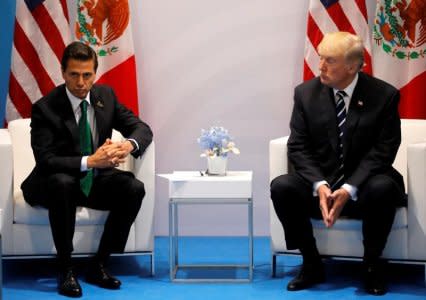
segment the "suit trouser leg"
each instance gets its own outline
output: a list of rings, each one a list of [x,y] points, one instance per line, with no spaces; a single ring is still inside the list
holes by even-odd
[[[391,230],[396,211],[396,203],[401,195],[396,183],[388,175],[376,175],[368,180],[359,190],[359,199],[355,202],[359,207],[360,213],[363,221],[362,232],[363,230],[364,258],[367,260],[375,260],[381,256],[386,244],[388,236]]]
[[[72,241],[74,236],[76,212],[76,207],[83,196],[79,189],[79,180],[76,178],[68,174],[60,173],[49,175],[47,187],[47,202],[50,225],[54,242],[57,252],[59,263],[64,268],[71,266],[71,254],[73,250],[73,245]]]
[[[395,214],[398,201],[402,196],[397,184],[388,175],[376,175],[369,179],[359,190],[359,196],[357,201],[349,200],[342,211],[342,215],[362,219],[363,223],[362,230],[363,231],[364,259],[368,261],[373,261],[378,259],[381,255],[386,244],[388,236],[391,230]],[[298,177],[294,175],[283,175],[274,179],[271,183],[271,197],[277,215],[284,227],[287,249],[302,249],[315,242],[313,234],[312,225],[310,221],[311,217],[321,218],[320,210],[318,208],[317,198],[312,197],[312,192],[311,187]]]
[[[296,175],[287,174],[276,177],[271,183],[271,198],[278,217],[282,224],[284,229],[287,249],[300,249],[303,254],[303,249],[314,249],[316,253],[316,247],[311,220],[312,216],[316,215],[315,206],[318,211],[319,204],[312,195],[312,186]]]
[[[96,176],[93,184],[92,191],[89,197],[89,201],[87,206],[97,209],[110,211],[104,227],[104,231],[101,239],[98,251],[98,257],[105,260],[112,253],[123,253],[131,227],[140,209],[145,192],[143,183],[134,178],[133,174],[126,172],[121,172],[106,176]]]

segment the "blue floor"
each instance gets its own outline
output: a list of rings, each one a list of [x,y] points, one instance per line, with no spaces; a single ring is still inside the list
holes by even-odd
[[[109,270],[122,281],[122,289],[115,291],[105,290],[88,284],[83,281],[87,258],[77,258],[77,270],[83,290],[83,299],[97,300],[102,299],[145,299],[201,300],[218,299],[222,300],[255,299],[317,299],[398,299],[426,299],[426,289],[424,285],[424,266],[393,264],[389,266],[389,292],[385,296],[375,297],[364,293],[360,280],[362,271],[360,262],[346,261],[326,260],[327,282],[309,290],[294,292],[287,292],[284,287],[296,273],[301,262],[300,257],[296,256],[279,257],[277,278],[270,278],[270,256],[269,239],[265,237],[255,238],[254,247],[254,279],[252,283],[171,283],[169,279],[168,256],[168,237],[157,237],[155,255],[156,272],[154,278],[149,275],[149,256],[138,256],[112,257]],[[3,300],[23,299],[28,300],[69,299],[56,294],[56,271],[53,259],[3,260]],[[248,258],[246,238],[184,238],[180,244],[180,263],[228,263],[245,264]],[[239,271],[226,273],[228,277],[243,278],[247,273]],[[184,278],[199,275],[192,272],[179,272],[179,276]],[[218,276],[217,272],[209,272],[205,269],[203,276]]]

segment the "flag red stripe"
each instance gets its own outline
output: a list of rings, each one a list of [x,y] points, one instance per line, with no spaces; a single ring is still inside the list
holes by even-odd
[[[310,68],[306,62],[306,59],[304,62],[304,69],[303,76],[304,76],[303,80],[305,81],[311,79],[315,77],[315,75]]]
[[[406,85],[400,89],[401,97],[399,108],[401,118],[416,119],[426,119],[426,103],[425,105],[426,93],[425,85],[426,79],[426,71],[425,71],[414,78]]]
[[[33,16],[45,38],[55,54],[59,61],[61,61],[61,57],[63,52],[65,48],[65,45],[62,39],[62,37],[59,31],[44,5],[39,5],[32,13]]]
[[[314,19],[313,19],[311,14],[308,14],[308,18],[307,22],[308,22],[307,28],[308,26],[307,34],[310,41],[314,48],[316,49],[318,45],[321,41],[323,38],[323,34],[317,24]]]
[[[14,42],[15,47],[21,56],[27,66],[30,70],[36,80],[43,95],[47,94],[50,90],[54,88],[55,86],[50,77],[44,68],[33,45],[26,35],[17,21],[15,21],[15,25]]]
[[[10,72],[9,89],[9,95],[11,100],[19,114],[24,118],[27,118],[31,116],[31,110],[32,104],[30,100],[27,95],[18,82],[12,72]]]
[[[62,7],[63,13],[68,23],[69,23],[69,17],[66,0],[60,0],[60,3]]]
[[[356,34],[356,33],[347,17],[346,16],[340,4],[338,2],[328,7],[327,11],[329,15],[336,25],[340,31],[346,31],[351,33]]]
[[[368,22],[367,10],[365,0],[355,0],[355,2],[363,16],[364,16],[365,22]]]
[[[137,116],[139,115],[138,104],[137,86],[135,57],[134,55],[129,58],[117,66],[102,75],[97,81],[97,83],[106,84],[112,87],[118,98],[121,103],[132,111]],[[123,74],[126,74],[126,80],[116,80],[119,78],[123,78]]]

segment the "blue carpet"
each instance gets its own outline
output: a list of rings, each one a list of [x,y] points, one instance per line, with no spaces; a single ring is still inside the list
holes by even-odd
[[[157,237],[155,254],[156,274],[151,278],[149,271],[149,256],[128,256],[111,258],[110,267],[111,272],[122,280],[122,288],[117,291],[105,290],[84,282],[83,277],[87,258],[76,259],[78,272],[83,291],[83,299],[99,300],[104,299],[146,299],[201,300],[218,299],[222,300],[253,299],[316,299],[397,299],[426,299],[426,289],[424,285],[424,266],[393,264],[389,265],[389,293],[381,297],[375,297],[364,293],[361,281],[362,270],[360,262],[330,260],[326,260],[327,282],[309,290],[294,292],[286,292],[285,287],[289,280],[296,274],[301,262],[300,257],[296,256],[279,257],[277,278],[270,277],[270,256],[269,239],[265,237],[255,237],[254,248],[255,261],[254,279],[252,283],[171,283],[169,279],[168,256],[168,237]],[[56,294],[56,267],[53,259],[25,259],[20,260],[3,260],[3,300],[30,299],[30,300],[69,299]],[[180,244],[180,263],[247,263],[248,255],[246,238],[216,238],[183,238]],[[179,277],[189,277],[201,274],[192,272],[180,272]],[[227,276],[243,277],[247,274],[239,272],[228,272]],[[202,275],[214,277],[219,274],[205,269]]]

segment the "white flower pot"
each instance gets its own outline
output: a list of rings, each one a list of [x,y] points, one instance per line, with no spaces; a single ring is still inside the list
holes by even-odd
[[[219,156],[209,156],[207,157],[208,167],[208,174],[211,175],[226,175],[227,163],[227,157]]]

